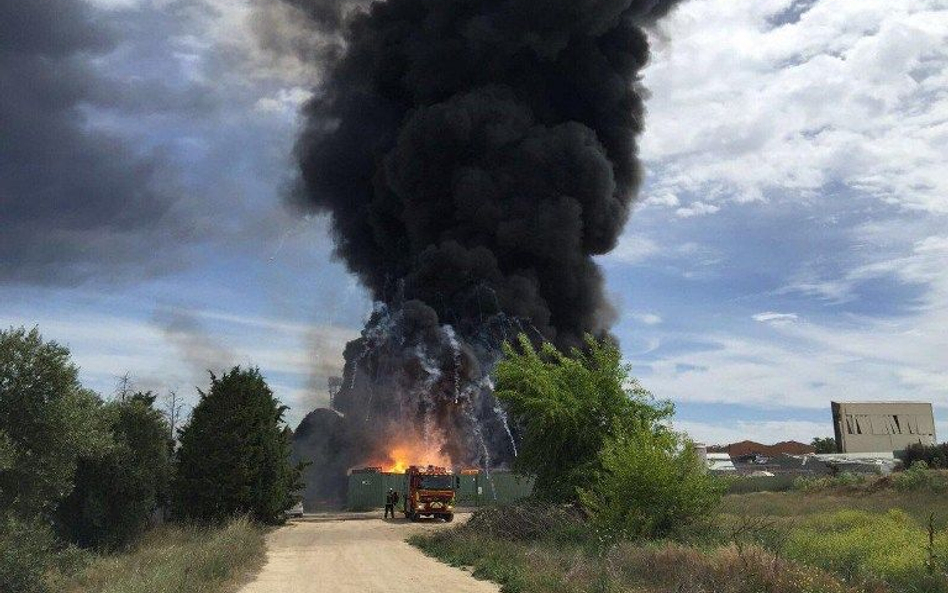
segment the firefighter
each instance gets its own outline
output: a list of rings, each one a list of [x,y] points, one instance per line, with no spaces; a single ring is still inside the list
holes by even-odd
[[[397,504],[399,499],[399,495],[390,487],[386,496],[385,507],[385,514],[384,518],[388,518],[390,512],[392,518],[395,519],[395,508]]]

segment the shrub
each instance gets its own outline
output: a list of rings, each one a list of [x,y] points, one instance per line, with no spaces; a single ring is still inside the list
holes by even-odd
[[[896,473],[891,476],[892,485],[897,489],[903,491],[915,491],[928,490],[934,492],[944,492],[948,491],[948,474],[942,471],[930,470],[928,464],[924,461],[919,460],[914,462],[908,470]]]
[[[867,486],[877,480],[877,476],[865,474],[857,474],[849,472],[843,472],[835,476],[810,477],[802,476],[795,479],[793,483],[793,489],[810,493],[838,489],[856,489]]]
[[[493,538],[515,541],[525,541],[547,539],[562,541],[582,541],[592,537],[592,533],[581,510],[573,505],[555,505],[539,501],[525,500],[513,505],[490,506],[477,510],[465,525],[463,529]]]
[[[55,579],[55,574],[73,571],[84,558],[74,550],[62,548],[49,525],[44,521],[37,519],[21,521],[11,516],[0,518],[0,590],[12,593],[50,593],[61,589]]]
[[[259,522],[275,523],[283,520],[282,513],[298,500],[293,494],[302,488],[300,481],[301,466],[291,465],[290,433],[282,424],[286,407],[279,404],[258,369],[234,368],[219,378],[211,372],[211,387],[207,393],[202,392],[200,401],[193,411],[190,423],[181,431],[177,471],[173,488],[175,516],[203,521],[216,521],[248,513]]]
[[[126,546],[143,532],[157,506],[166,502],[170,472],[170,465],[167,439],[168,427],[162,414],[153,408],[154,396],[147,394],[137,394],[124,401],[112,402],[103,406],[102,413],[113,439],[111,446],[101,455],[81,459],[76,474],[74,490],[60,506],[57,512],[58,525],[63,536],[81,546],[114,549]]]
[[[598,529],[627,537],[649,537],[664,536],[681,527],[709,514],[720,500],[726,485],[706,471],[691,444],[670,433],[656,434],[646,429],[624,435],[608,444],[602,454],[603,471],[597,480],[591,481],[588,489],[582,491],[582,501],[593,514]]]

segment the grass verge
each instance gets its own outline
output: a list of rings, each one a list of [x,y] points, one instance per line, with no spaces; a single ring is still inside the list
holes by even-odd
[[[623,543],[598,552],[588,545],[551,540],[527,542],[498,540],[462,528],[416,537],[409,540],[428,554],[452,565],[472,567],[473,576],[499,583],[505,593],[609,593],[614,592],[667,593],[855,593],[862,590],[849,587],[840,579],[822,570],[784,559],[759,547],[729,545],[700,549],[672,542],[645,544]]]
[[[942,489],[928,485],[906,487],[905,480],[922,478],[908,476],[897,479],[880,479],[858,484],[780,493],[761,493],[726,496],[717,515],[678,533],[673,541],[605,542],[578,517],[534,510],[525,505],[476,514],[466,526],[415,537],[411,542],[430,555],[456,566],[470,566],[475,576],[502,584],[504,591],[515,593],[561,592],[714,593],[948,593],[948,499]]]
[[[64,579],[59,589],[67,593],[220,593],[236,589],[237,584],[261,567],[265,556],[264,538],[265,530],[245,519],[238,519],[219,527],[204,527],[169,525],[160,527],[148,533],[127,553],[94,557],[77,575]]]

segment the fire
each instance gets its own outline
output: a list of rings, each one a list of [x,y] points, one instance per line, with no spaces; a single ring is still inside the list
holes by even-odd
[[[404,473],[411,465],[424,466],[431,465],[445,467],[452,467],[451,458],[441,452],[439,447],[428,447],[422,444],[408,443],[403,443],[393,446],[387,454],[387,458],[379,464],[385,472],[394,473]]]

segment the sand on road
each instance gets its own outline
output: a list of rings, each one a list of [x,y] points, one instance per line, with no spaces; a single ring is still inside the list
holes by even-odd
[[[402,518],[385,521],[376,516],[340,514],[308,517],[276,530],[268,535],[266,564],[254,580],[240,589],[240,593],[442,593],[497,593],[500,588],[488,582],[476,580],[466,571],[446,565],[428,557],[404,541],[409,535],[434,529],[451,528],[442,523],[410,523]]]

